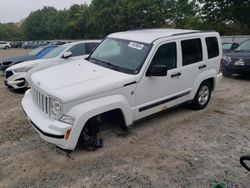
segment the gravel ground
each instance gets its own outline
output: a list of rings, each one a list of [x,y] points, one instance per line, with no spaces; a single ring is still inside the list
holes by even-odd
[[[208,107],[201,111],[191,111],[186,105],[160,113],[137,123],[127,135],[122,135],[119,128],[113,127],[100,133],[104,141],[104,147],[92,152],[79,148],[70,154],[66,154],[54,146],[40,139],[38,135],[30,125],[22,111],[20,102],[24,94],[10,92],[3,84],[3,77],[0,76],[0,166],[0,187],[129,187],[180,187],[184,188],[207,187],[217,183],[224,183],[227,188],[246,188],[250,186],[250,174],[240,166],[239,159],[241,155],[250,154],[250,78],[237,77],[231,78],[223,78],[221,85],[213,95]],[[1,56],[3,52],[16,53],[20,50],[0,51]]]

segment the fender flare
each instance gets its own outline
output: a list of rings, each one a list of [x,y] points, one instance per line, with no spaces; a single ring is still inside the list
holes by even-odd
[[[197,91],[200,86],[202,82],[208,79],[213,79],[213,84],[215,88],[216,81],[217,71],[214,69],[206,71],[205,71],[200,74],[196,79],[194,83],[192,91],[190,95],[190,100],[192,100],[195,96],[197,92]]]
[[[83,128],[88,120],[93,117],[100,114],[113,110],[118,109],[120,109],[123,114],[124,120],[127,127],[133,123],[133,112],[129,104],[129,103],[125,97],[121,95],[111,95],[113,96],[104,97],[82,103],[74,107],[66,114],[76,118],[76,121],[71,131],[69,140],[68,140],[66,148],[69,149],[74,149],[76,146],[78,142],[79,137]]]

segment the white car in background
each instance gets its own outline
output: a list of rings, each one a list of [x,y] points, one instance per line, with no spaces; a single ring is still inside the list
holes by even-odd
[[[85,57],[92,52],[95,47],[100,43],[100,40],[90,40],[86,41],[82,41],[70,43],[59,46],[50,52],[41,59],[31,61],[27,61],[16,65],[14,65],[6,69],[5,76],[5,84],[9,89],[14,90],[21,89],[25,89],[29,87],[28,81],[29,75],[33,74],[32,73],[58,64],[70,62],[81,59]]]
[[[6,49],[11,48],[11,46],[9,42],[5,42],[1,41],[0,44],[0,49]]]

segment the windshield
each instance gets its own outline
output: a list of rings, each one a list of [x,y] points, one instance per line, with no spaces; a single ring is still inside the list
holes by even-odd
[[[47,54],[43,57],[43,59],[52,58],[56,57],[60,54],[65,50],[67,46],[63,45],[61,46],[59,46],[52,50]]]
[[[97,64],[119,71],[131,74],[137,74],[142,66],[145,59],[150,49],[151,45],[132,41],[117,39],[110,38],[106,38],[96,49],[88,59],[90,61]]]
[[[39,53],[44,49],[43,47],[39,47],[27,53],[30,55],[35,56]]]
[[[248,41],[243,42],[236,50],[250,50],[250,40],[246,40]]]

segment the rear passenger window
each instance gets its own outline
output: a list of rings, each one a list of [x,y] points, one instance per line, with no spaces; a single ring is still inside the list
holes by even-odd
[[[173,43],[164,44],[158,48],[158,49],[152,61],[152,65],[166,65],[168,69],[169,70],[175,68],[176,68],[177,64],[176,61],[177,63],[176,47],[176,43],[173,42]]]
[[[217,57],[219,54],[219,49],[218,42],[216,37],[209,37],[204,40],[206,40],[206,44],[207,48],[208,56],[209,59],[215,57]]]
[[[201,39],[191,39],[187,40],[181,41],[182,54],[183,62],[183,66],[184,66],[198,62],[202,61],[202,50]]]

